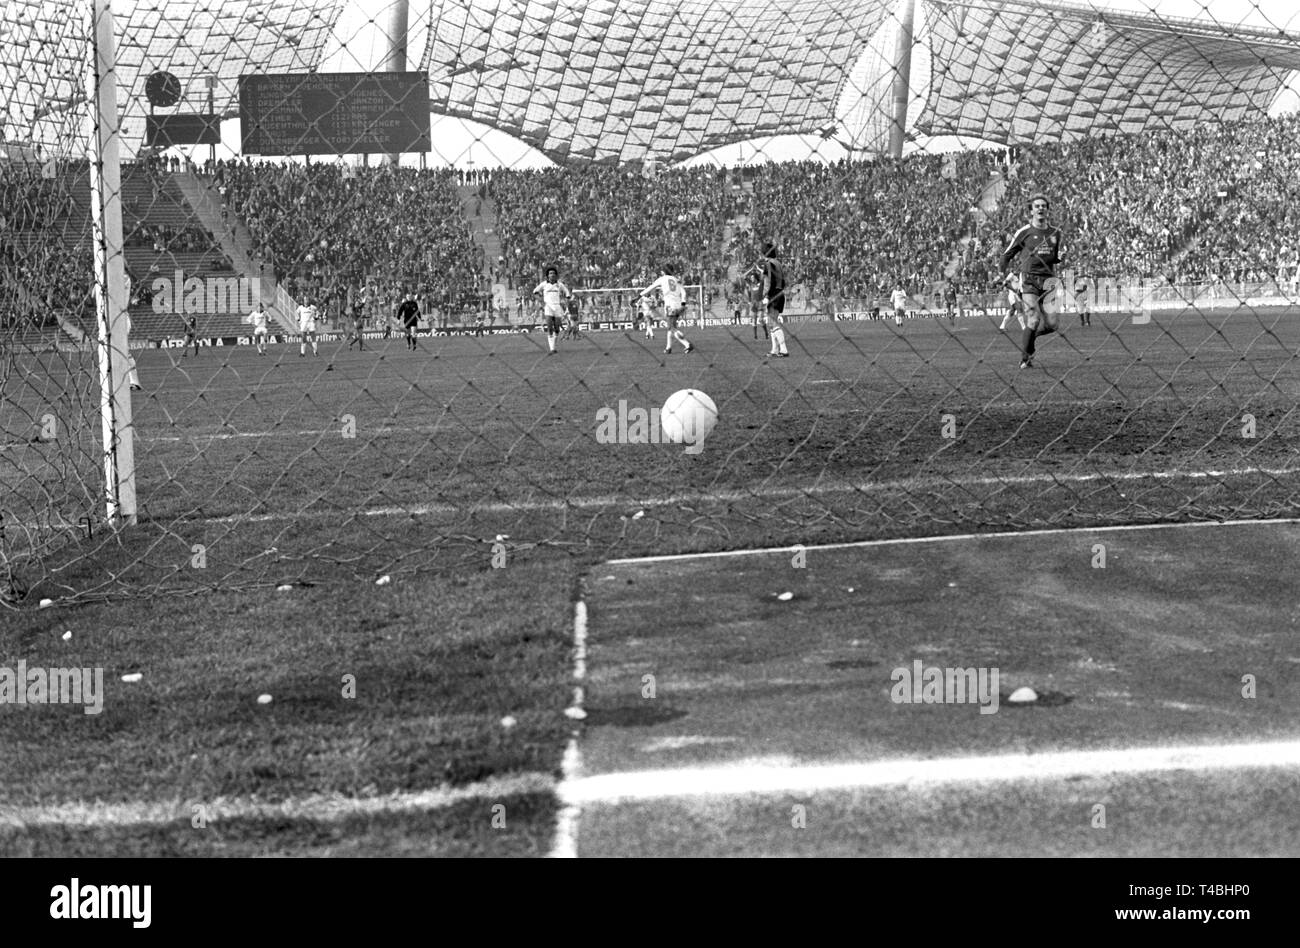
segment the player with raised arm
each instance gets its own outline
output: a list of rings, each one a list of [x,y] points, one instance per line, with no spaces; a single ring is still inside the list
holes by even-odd
[[[397,315],[403,327],[407,350],[414,351],[417,347],[416,333],[420,316],[420,310],[414,294],[408,291],[403,302],[398,306]]]
[[[550,355],[555,353],[558,336],[562,330],[565,317],[565,301],[571,297],[572,293],[564,283],[560,282],[558,269],[550,266],[546,271],[545,279],[534,288],[533,295],[542,297],[543,317]]]
[[[318,315],[317,307],[313,305],[309,296],[304,298],[302,303],[298,306],[296,315],[300,334],[300,358],[305,356],[308,336],[310,336],[313,355],[318,356],[318,344],[316,322]]]
[[[685,313],[685,288],[675,274],[675,267],[671,264],[664,264],[659,278],[642,290],[640,296],[645,299],[657,290],[663,298],[666,342],[665,353],[671,353],[672,340],[675,338],[684,344],[683,354],[689,354],[694,348],[678,328],[678,321]]]
[[[783,315],[787,283],[785,271],[778,259],[776,245],[770,240],[764,243],[761,262],[763,297],[766,327],[772,341],[769,356],[789,357],[786,344]]]
[[[1017,257],[1020,261],[1020,280],[1021,298],[1026,318],[1026,327],[1023,334],[1021,368],[1032,367],[1037,337],[1057,331],[1058,323],[1057,314],[1045,311],[1044,300],[1047,293],[1047,281],[1054,277],[1056,268],[1061,263],[1063,238],[1060,229],[1049,224],[1047,218],[1050,202],[1044,194],[1036,194],[1029,200],[1031,222],[1019,229],[1000,256],[1000,269],[1005,272]]]
[[[252,326],[252,338],[259,355],[264,355],[268,336],[268,318],[262,302],[258,301],[253,311],[244,320]]]

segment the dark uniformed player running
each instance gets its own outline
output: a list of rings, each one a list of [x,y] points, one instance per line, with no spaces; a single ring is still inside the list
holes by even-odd
[[[1063,255],[1061,229],[1048,225],[1047,218],[1050,203],[1046,195],[1038,194],[1030,199],[1031,222],[1018,230],[1001,256],[1001,270],[1006,271],[1015,258],[1020,257],[1020,294],[1025,313],[1026,325],[1023,335],[1021,368],[1033,367],[1036,337],[1057,331],[1058,325],[1057,313],[1047,313],[1043,304],[1048,291],[1046,284],[1053,277]]]

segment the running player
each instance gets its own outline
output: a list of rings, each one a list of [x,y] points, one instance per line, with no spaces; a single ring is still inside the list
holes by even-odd
[[[1013,315],[1017,319],[1022,331],[1026,328],[1019,286],[1019,279],[1014,275],[1008,275],[1004,282],[1007,289],[1008,309],[999,327],[1000,331],[1005,331],[1007,323]]]
[[[1062,234],[1059,228],[1049,225],[1047,217],[1051,202],[1044,194],[1036,194],[1029,202],[1031,218],[1030,223],[1020,228],[1001,255],[1000,267],[1004,272],[1016,258],[1020,258],[1021,295],[1026,317],[1026,327],[1023,334],[1021,368],[1032,367],[1037,337],[1057,331],[1059,321],[1055,312],[1048,313],[1043,304],[1047,293],[1046,282],[1053,278],[1062,256]]]
[[[417,332],[420,315],[420,309],[413,293],[408,292],[403,302],[399,305],[397,315],[403,326],[407,350],[414,351],[417,347]]]
[[[565,284],[559,281],[557,268],[551,267],[546,270],[546,278],[533,289],[533,296],[541,295],[543,306],[543,318],[550,354],[555,354],[557,340],[562,328],[564,317],[564,302],[573,295]]]
[[[684,346],[683,354],[689,354],[694,348],[678,328],[678,321],[685,312],[685,289],[675,274],[675,267],[671,264],[665,264],[662,268],[662,275],[640,293],[643,299],[658,290],[663,298],[666,329],[666,344],[665,353],[671,353],[672,342],[674,338],[682,342]]]
[[[955,324],[955,317],[958,307],[958,299],[955,285],[950,279],[945,287],[944,296],[945,311],[951,325]]]
[[[765,323],[765,330],[770,335],[771,345],[769,356],[789,357],[786,345],[783,314],[787,283],[784,269],[777,257],[776,245],[770,240],[763,245],[763,258],[761,262],[763,302]]]
[[[297,309],[298,328],[301,335],[300,342],[300,358],[305,356],[308,336],[310,336],[313,355],[318,356],[318,344],[316,324],[318,313],[317,307],[312,304],[310,297],[305,297]]]
[[[244,320],[252,326],[252,336],[259,355],[264,355],[268,336],[268,318],[262,303],[259,301],[252,312]]]

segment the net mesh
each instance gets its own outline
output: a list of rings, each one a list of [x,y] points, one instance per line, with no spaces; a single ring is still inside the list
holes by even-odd
[[[1295,71],[1300,68],[1300,31],[1283,5],[932,2],[766,3],[225,2],[111,5],[122,168],[118,193],[92,193],[94,21],[109,5],[9,0],[0,41],[0,585],[6,606],[415,573],[477,563],[486,569],[543,547],[583,559],[997,529],[1285,516],[1295,513],[1300,283]],[[93,200],[121,205],[134,390],[131,394],[136,519],[108,522],[95,295]],[[1042,193],[1062,246],[1042,318],[1059,324],[1024,369],[1024,286],[1008,288],[1003,252]],[[666,442],[657,420],[666,399],[685,388],[707,393],[719,417],[701,451]],[[668,269],[687,290],[679,337],[633,323],[635,297]],[[582,333],[548,335],[546,269],[553,266],[577,300]],[[779,295],[765,279],[768,243],[787,282]]]

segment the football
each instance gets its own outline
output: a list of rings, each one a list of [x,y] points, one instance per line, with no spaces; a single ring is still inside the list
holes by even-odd
[[[668,398],[661,409],[660,426],[664,440],[673,443],[684,443],[690,445],[701,445],[715,427],[718,415],[716,405],[708,395],[697,390],[687,389],[678,391]]]

